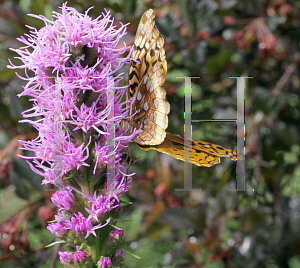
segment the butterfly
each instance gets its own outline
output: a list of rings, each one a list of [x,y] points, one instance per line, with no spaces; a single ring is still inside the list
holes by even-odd
[[[131,131],[135,128],[139,129],[141,126],[141,132],[134,137],[134,140],[142,150],[148,150],[153,149],[172,156],[177,159],[184,160],[184,138],[178,135],[167,133],[166,130],[168,126],[168,115],[170,111],[170,106],[169,102],[165,100],[166,96],[166,92],[163,87],[166,78],[167,70],[167,64],[164,47],[164,40],[156,28],[154,20],[155,15],[152,9],[148,9],[143,15],[140,21],[137,31],[134,43],[134,48],[129,68],[128,79],[130,83],[127,89],[127,98],[132,100],[129,110]],[[210,167],[220,162],[220,157],[227,157],[233,160],[237,159],[236,155],[232,150],[224,148],[221,146],[202,141],[192,140],[192,157],[191,162],[196,165]]]

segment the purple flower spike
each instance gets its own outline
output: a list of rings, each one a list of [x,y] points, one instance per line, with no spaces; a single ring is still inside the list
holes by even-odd
[[[44,178],[42,184],[51,184],[60,188],[50,199],[60,209],[54,220],[46,228],[59,239],[74,247],[80,243],[83,248],[74,252],[59,252],[61,262],[66,267],[95,267],[94,260],[98,260],[101,255],[111,257],[102,257],[97,267],[112,267],[111,256],[119,262],[125,258],[125,253],[112,250],[108,244],[110,240],[118,241],[123,235],[123,230],[114,229],[110,234],[111,224],[115,224],[120,218],[122,207],[118,196],[126,191],[130,184],[128,180],[134,174],[127,174],[127,146],[140,131],[129,127],[129,119],[130,100],[124,98],[128,85],[119,86],[123,73],[116,73],[125,64],[129,64],[133,46],[128,46],[124,43],[121,47],[117,44],[126,33],[126,25],[120,24],[118,28],[107,10],[94,20],[88,15],[89,9],[83,14],[63,3],[61,13],[53,12],[50,20],[40,15],[29,15],[43,21],[46,25],[39,30],[28,26],[31,33],[17,39],[25,45],[17,49],[13,49],[18,55],[21,65],[17,66],[10,62],[9,69],[24,69],[25,77],[19,77],[27,82],[19,97],[28,95],[34,106],[22,113],[24,119],[20,122],[31,124],[38,132],[38,137],[30,141],[20,141],[23,150],[31,153],[21,157],[28,159],[28,163],[33,171]],[[127,49],[128,55],[120,57]],[[107,171],[111,174],[104,180]],[[99,186],[104,189],[95,189]],[[105,228],[103,232],[99,228]]]
[[[19,67],[11,63],[8,67],[14,69],[20,69],[31,70],[34,74],[33,78],[26,75],[24,79],[28,82],[20,96],[30,96],[34,103],[34,107],[22,113],[25,119],[21,122],[32,124],[38,131],[40,135],[33,141],[20,141],[23,147],[22,149],[34,152],[36,156],[30,165],[33,171],[46,178],[42,183],[52,183],[58,186],[65,183],[55,178],[55,174],[50,173],[57,165],[62,176],[69,175],[69,172],[90,165],[86,162],[92,151],[96,158],[92,168],[94,175],[100,169],[107,164],[108,147],[106,141],[108,133],[107,125],[111,121],[115,126],[115,156],[116,175],[125,181],[128,176],[125,172],[125,162],[120,151],[127,148],[127,144],[133,141],[134,136],[139,132],[135,130],[128,136],[129,124],[123,119],[128,119],[128,112],[127,101],[121,101],[126,91],[126,86],[118,87],[122,78],[119,73],[113,80],[114,102],[109,104],[107,94],[107,77],[111,77],[125,64],[130,62],[130,57],[133,47],[124,46],[120,48],[116,48],[119,41],[126,33],[126,25],[121,24],[118,29],[113,25],[114,21],[107,11],[94,20],[88,16],[88,11],[82,15],[73,8],[69,7],[64,3],[61,8],[62,14],[53,11],[52,21],[43,16],[29,15],[44,21],[45,26],[39,30],[32,27],[29,35],[17,39],[26,45],[18,49],[13,49],[18,55],[23,64]],[[94,146],[89,146],[92,135],[99,137]],[[76,137],[82,137],[83,133],[90,134],[84,139],[79,141]],[[129,53],[125,58],[118,57],[129,49]],[[113,118],[108,119],[108,112],[114,110]],[[84,103],[83,102],[87,92],[91,99]],[[60,126],[63,131],[59,132],[57,126]],[[30,118],[43,118],[35,121]]]

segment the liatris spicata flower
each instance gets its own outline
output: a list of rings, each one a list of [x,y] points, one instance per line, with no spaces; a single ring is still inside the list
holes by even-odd
[[[109,257],[102,257],[100,261],[98,263],[98,268],[110,268],[112,267],[112,263]]]
[[[26,45],[13,50],[19,55],[18,59],[24,64],[17,66],[10,62],[9,68],[25,69],[25,77],[21,77],[28,82],[19,96],[30,96],[34,106],[23,113],[23,122],[30,123],[38,132],[38,137],[31,141],[20,141],[23,150],[31,151],[33,156],[23,158],[34,159],[29,164],[33,171],[44,177],[43,184],[52,184],[59,189],[52,197],[52,201],[60,209],[54,220],[47,228],[60,240],[78,248],[76,252],[60,252],[60,259],[65,267],[111,267],[122,262],[126,254],[115,252],[124,230],[114,228],[122,211],[118,195],[125,192],[129,183],[126,169],[127,145],[140,130],[129,132],[127,103],[132,100],[121,101],[127,87],[118,87],[122,74],[112,77],[124,64],[129,63],[132,48],[125,45],[121,48],[116,48],[119,41],[126,33],[126,25],[113,26],[114,21],[107,11],[94,20],[88,15],[88,11],[82,14],[64,4],[61,8],[62,13],[53,12],[52,19],[48,20],[45,16],[29,15],[44,21],[45,25],[40,30],[30,27],[30,34],[17,39]],[[129,49],[129,54],[123,58],[119,56]],[[30,77],[29,70],[35,75]],[[115,264],[110,261],[115,259]]]

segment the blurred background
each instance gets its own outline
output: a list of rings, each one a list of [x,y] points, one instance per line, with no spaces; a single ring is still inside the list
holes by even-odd
[[[106,1],[73,0],[67,2],[81,13],[93,6],[89,14],[95,19],[106,7],[115,18],[117,27],[119,21],[130,24],[125,42],[132,46],[140,17],[150,7],[156,13],[156,27],[164,38],[168,69],[165,87],[171,107],[168,132],[184,135],[184,82],[174,76],[201,76],[201,79],[192,79],[192,120],[236,118],[236,80],[227,78],[231,76],[253,76],[247,80],[245,94],[246,154],[246,188],[254,191],[234,192],[228,190],[235,188],[236,162],[221,158],[221,163],[212,168],[193,166],[193,187],[202,191],[182,192],[174,190],[183,188],[183,162],[154,151],[143,151],[134,144],[130,145],[133,158],[141,161],[130,168],[130,172],[134,172],[132,188],[121,198],[133,204],[124,206],[123,218],[129,220],[122,225],[125,229],[123,248],[139,256],[141,260],[127,254],[125,267],[177,267],[234,268],[245,267],[300,268],[300,141],[300,108],[299,104],[300,88],[299,70],[300,49],[300,1],[274,0],[182,0],[164,1],[124,0]],[[38,29],[44,25],[41,21],[27,16],[28,13],[40,14],[50,18],[52,11],[58,11],[63,1],[30,0],[14,1],[2,0],[0,4],[0,161],[0,267],[62,267],[56,256],[55,248],[44,248],[55,239],[46,228],[47,221],[53,219],[55,209],[50,200],[52,192],[40,185],[42,178],[32,172],[28,164],[16,155],[22,154],[18,140],[30,140],[36,137],[36,131],[27,124],[20,124],[21,113],[32,105],[25,96],[20,99],[16,96],[22,91],[23,81],[16,77],[14,70],[7,69],[8,60],[16,56],[9,48],[17,48],[21,45],[15,38],[28,32],[27,24]],[[193,123],[193,138],[218,144],[233,149],[236,141],[236,123]],[[124,70],[124,86],[127,82],[128,65]],[[64,251],[69,247],[60,247]]]

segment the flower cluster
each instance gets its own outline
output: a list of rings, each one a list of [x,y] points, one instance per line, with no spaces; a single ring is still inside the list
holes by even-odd
[[[261,57],[269,56],[273,54],[277,41],[276,37],[274,36],[262,18],[259,18],[255,19],[244,28],[243,31],[236,31],[233,37],[233,40],[236,46],[240,49],[246,49],[253,43],[255,39],[255,35],[256,35],[258,43],[259,53]]]
[[[134,129],[131,133],[128,121],[128,108],[131,100],[122,101],[127,86],[119,87],[122,73],[112,77],[123,65],[129,63],[133,47],[127,47],[125,43],[123,47],[117,48],[119,41],[126,33],[126,25],[114,26],[114,21],[107,11],[94,20],[88,15],[88,11],[82,14],[64,4],[61,8],[61,13],[53,12],[52,19],[48,20],[45,16],[29,15],[44,21],[45,25],[40,30],[30,27],[30,34],[17,39],[26,45],[15,50],[23,64],[18,67],[11,62],[8,68],[25,69],[25,77],[20,77],[28,82],[19,96],[30,96],[34,106],[23,113],[23,122],[30,123],[38,132],[38,137],[30,141],[20,141],[23,150],[31,151],[33,162],[28,162],[33,171],[44,177],[43,184],[52,184],[60,189],[52,195],[52,202],[60,209],[53,222],[48,225],[48,229],[58,238],[77,248],[76,252],[60,252],[60,259],[65,267],[91,267],[96,264],[100,267],[110,267],[116,263],[120,266],[125,256],[125,252],[115,251],[123,234],[123,229],[113,229],[122,211],[118,195],[127,190],[129,176],[126,171],[127,159],[126,149],[128,144],[139,131]],[[112,184],[114,189],[108,187],[109,182],[105,175],[109,165],[114,172]],[[127,57],[119,57],[129,50]],[[34,75],[29,77],[29,69]],[[101,241],[105,241],[106,245],[100,245]]]

